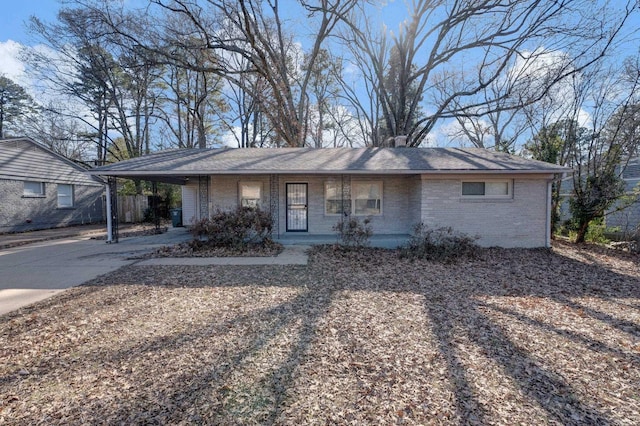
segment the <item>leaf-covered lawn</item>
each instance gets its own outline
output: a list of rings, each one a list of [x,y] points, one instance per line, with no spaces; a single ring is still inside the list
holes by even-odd
[[[451,264],[399,260],[393,251],[377,250],[343,254],[327,248],[313,249],[308,266],[212,267],[128,267],[23,310],[0,318],[0,423],[19,424],[169,424],[325,424],[329,423],[378,424],[640,424],[640,258],[606,250],[557,244],[553,251],[486,249],[479,258]]]

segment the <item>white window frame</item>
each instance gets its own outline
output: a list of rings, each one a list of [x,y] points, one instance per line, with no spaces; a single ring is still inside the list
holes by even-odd
[[[351,181],[351,202],[352,210],[351,208],[352,215],[359,216],[379,216],[383,215],[383,209],[384,187],[382,181],[375,180]],[[357,193],[356,188],[359,185],[377,185],[379,189],[378,210],[380,210],[376,213],[359,213],[356,208],[357,199],[355,194]]]
[[[345,205],[350,205],[350,200],[344,200],[343,197],[342,183],[338,181],[326,181],[324,186],[325,192],[324,191],[325,216],[342,216],[344,213]],[[342,202],[342,211],[338,212],[329,212],[328,210],[329,202],[328,204],[329,198],[328,199],[329,191],[329,186],[334,186],[339,196],[338,200]]]
[[[513,198],[513,180],[509,179],[470,179],[468,180],[462,180],[460,186],[460,196],[465,199],[509,199]],[[480,183],[484,184],[484,194],[464,194],[464,183]],[[487,184],[507,184],[507,194],[487,194]]]
[[[23,197],[32,197],[36,198],[41,197],[45,197],[45,183],[36,181],[24,181],[23,192]],[[37,185],[39,189],[36,191],[32,191],[31,189],[35,188]],[[28,186],[32,186],[32,188],[28,188]]]
[[[74,185],[70,184],[57,184],[57,204],[58,208],[70,208],[74,207]],[[66,192],[61,190],[64,189],[68,189],[68,193],[64,193]]]
[[[239,205],[242,207],[260,208],[262,204],[263,188],[262,182],[256,181],[240,181],[239,184],[239,188],[238,192],[239,196]],[[244,190],[245,187],[252,187],[257,188],[259,193],[257,198],[251,197],[245,197]],[[245,204],[245,200],[252,200],[252,202]]]

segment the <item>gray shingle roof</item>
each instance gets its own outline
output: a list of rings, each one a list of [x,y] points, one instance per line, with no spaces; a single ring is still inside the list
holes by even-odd
[[[100,186],[104,183],[98,177],[87,176],[85,168],[56,152],[28,137],[17,137],[19,138],[0,139],[0,179],[27,181],[29,180],[55,183]]]
[[[347,173],[362,174],[411,174],[434,173],[558,173],[570,170],[553,164],[531,160],[503,153],[474,148],[348,148],[323,149],[299,148],[265,149],[225,149],[185,149],[164,151],[92,169],[90,173],[96,175],[127,176],[187,176],[217,174],[337,174]]]

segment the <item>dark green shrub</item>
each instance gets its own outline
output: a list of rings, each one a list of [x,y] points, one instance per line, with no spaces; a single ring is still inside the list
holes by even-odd
[[[202,246],[225,247],[243,251],[251,245],[264,244],[270,242],[271,238],[273,223],[270,213],[263,211],[258,208],[239,207],[234,210],[228,211],[218,210],[209,218],[202,219],[193,225],[191,232],[194,238],[192,245],[194,249]]]
[[[354,217],[348,217],[335,224],[332,229],[337,233],[339,244],[348,247],[352,247],[356,248],[367,247],[370,243],[369,239],[374,234],[370,224],[371,220],[370,218],[366,218],[362,221]]]
[[[473,256],[477,251],[479,247],[474,243],[479,237],[471,237],[463,233],[455,231],[452,227],[431,228],[423,223],[420,223],[414,226],[411,236],[406,245],[400,247],[399,253],[401,258],[436,260],[437,261],[449,262],[454,260],[459,257],[468,256]]]
[[[153,209],[150,207],[148,207],[144,209],[143,214],[143,220],[142,218],[143,223],[155,223],[156,219],[156,216]]]

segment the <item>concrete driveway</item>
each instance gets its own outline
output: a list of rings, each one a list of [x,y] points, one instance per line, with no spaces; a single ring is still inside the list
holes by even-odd
[[[115,270],[136,261],[133,257],[163,246],[189,240],[190,236],[184,228],[169,228],[168,232],[157,235],[121,238],[119,243],[108,244],[103,240],[93,240],[85,236],[80,236],[33,243],[12,248],[0,250],[0,315],[51,296],[68,288],[79,285],[98,276]]]

